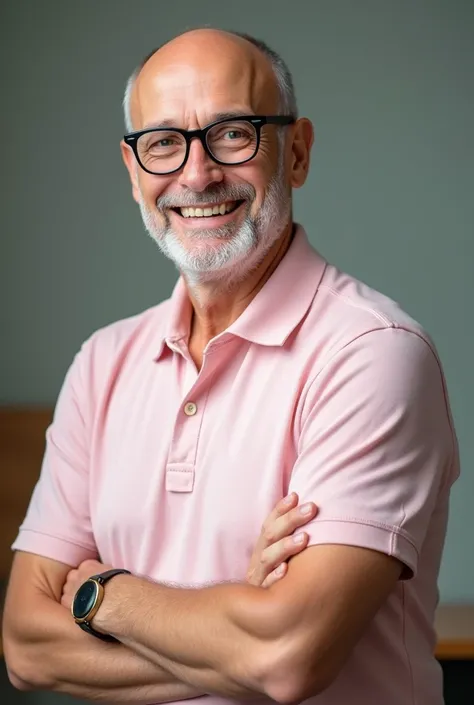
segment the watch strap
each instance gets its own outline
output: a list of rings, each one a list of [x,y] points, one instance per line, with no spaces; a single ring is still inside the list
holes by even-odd
[[[131,574],[131,571],[124,569],[111,569],[92,576],[88,580],[95,580],[103,585],[109,580],[113,577],[120,574]]]
[[[102,633],[97,631],[87,622],[82,622],[77,624],[82,630],[95,637],[107,642],[117,642],[117,639],[111,635]]]

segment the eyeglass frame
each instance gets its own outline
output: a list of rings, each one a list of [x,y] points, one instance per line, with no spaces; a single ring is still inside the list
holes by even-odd
[[[178,172],[186,165],[189,156],[191,141],[195,138],[199,139],[207,155],[216,163],[223,166],[238,166],[252,160],[257,154],[260,146],[261,130],[264,125],[271,124],[283,126],[295,123],[295,117],[290,115],[278,115],[266,116],[248,115],[222,118],[209,124],[201,129],[190,130],[174,127],[153,127],[128,133],[123,136],[124,142],[131,148],[140,167],[146,172],[152,175],[165,176]],[[226,122],[250,122],[256,129],[256,147],[253,155],[243,161],[230,163],[219,160],[212,153],[207,143],[207,134],[213,127]],[[186,151],[182,162],[178,168],[165,172],[157,172],[149,170],[142,164],[138,152],[138,140],[142,135],[152,132],[176,132],[184,137],[186,144]]]

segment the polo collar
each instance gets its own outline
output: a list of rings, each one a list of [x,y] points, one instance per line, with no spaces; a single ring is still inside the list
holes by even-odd
[[[264,346],[282,346],[306,314],[315,296],[324,273],[327,263],[312,247],[302,226],[296,224],[294,237],[286,253],[271,276],[237,320],[233,322],[225,332],[228,335],[233,335]],[[174,289],[170,302],[167,326],[165,326],[157,359],[161,356],[166,347],[189,337],[192,308],[182,277],[180,277]]]

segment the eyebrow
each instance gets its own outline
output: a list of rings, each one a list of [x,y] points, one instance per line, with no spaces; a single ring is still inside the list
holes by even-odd
[[[235,111],[232,111],[219,112],[212,115],[210,121],[206,124],[210,124],[222,120],[233,119],[239,117],[251,116],[253,115],[252,111],[233,110]],[[172,119],[165,119],[157,123],[150,123],[145,125],[142,129],[177,128],[176,121]]]

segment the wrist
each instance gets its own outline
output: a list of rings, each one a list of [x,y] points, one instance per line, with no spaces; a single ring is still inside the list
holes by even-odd
[[[117,631],[119,631],[118,626],[123,620],[125,613],[123,607],[128,586],[137,579],[129,574],[118,574],[104,586],[104,594],[100,606],[91,621],[91,626],[100,633],[105,634],[110,634],[115,636]]]
[[[115,609],[109,609],[115,604],[108,599],[105,608],[101,608],[111,585],[116,579],[124,574],[130,575],[129,571],[122,569],[112,569],[93,575],[80,585],[76,593],[71,606],[72,616],[79,627],[88,633],[100,639],[107,641],[117,641],[108,625],[107,615],[115,613]],[[101,610],[101,616],[97,617],[99,610]],[[120,602],[115,601],[118,606]]]

